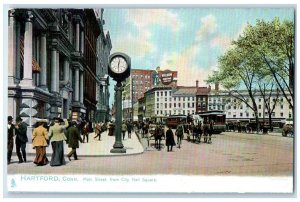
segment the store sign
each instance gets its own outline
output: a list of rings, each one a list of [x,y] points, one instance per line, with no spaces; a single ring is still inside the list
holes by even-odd
[[[165,85],[169,85],[173,80],[173,75],[172,71],[166,70],[168,71],[165,71],[161,72],[160,78],[162,83]]]

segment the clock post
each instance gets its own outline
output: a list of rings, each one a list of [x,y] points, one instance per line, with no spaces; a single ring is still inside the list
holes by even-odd
[[[117,83],[114,88],[116,95],[115,99],[116,98],[115,102],[116,110],[115,132],[115,142],[113,146],[113,149],[110,150],[111,153],[126,153],[126,150],[123,145],[122,140],[121,132],[122,118],[122,92],[124,89],[122,83],[125,79],[129,77],[130,73],[131,63],[130,57],[127,55],[123,53],[115,53],[109,56],[108,70],[109,76],[111,76]]]

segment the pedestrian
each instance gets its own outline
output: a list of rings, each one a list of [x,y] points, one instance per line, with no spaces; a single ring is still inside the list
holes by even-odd
[[[74,159],[77,160],[77,154],[76,149],[79,148],[79,142],[77,141],[83,142],[81,137],[79,131],[76,126],[76,122],[72,122],[72,126],[67,130],[67,139],[68,147],[73,149],[68,153],[68,155],[67,156],[70,162],[71,160],[71,156],[74,155]]]
[[[108,136],[113,136],[114,134],[113,135],[114,130],[114,126],[113,123],[109,122],[108,124],[108,128],[109,132],[108,131]]]
[[[8,123],[7,142],[8,140],[7,145],[7,164],[10,164],[11,162],[11,158],[14,145],[14,141],[13,143],[15,132],[14,133],[15,127],[15,125],[13,123],[13,118],[12,116],[8,116]]]
[[[128,138],[131,139],[132,126],[131,122],[128,122],[127,124]]]
[[[205,121],[203,125],[203,129],[204,143],[207,143],[208,139],[209,128],[209,124]]]
[[[85,137],[87,139],[87,143],[88,143],[89,137],[89,122],[86,122],[84,125],[82,132],[83,136],[83,144],[85,141]]]
[[[44,123],[48,123],[46,119],[38,119],[36,120],[37,124],[37,127],[33,130],[32,137],[32,144],[36,151],[36,156],[34,162],[37,166],[42,166],[47,164],[48,162],[48,160],[46,156],[46,148],[48,145],[48,140],[49,140],[48,136],[48,132],[46,128],[44,127]]]
[[[173,131],[172,132],[171,127],[168,127],[168,130],[166,132],[166,142],[167,150],[168,152],[172,151],[173,146],[177,145],[175,143]]]
[[[16,152],[20,163],[26,162],[26,143],[28,142],[27,133],[27,127],[26,123],[24,123],[21,117],[17,117],[16,120],[15,130],[16,138]],[[21,154],[22,151],[22,156]],[[21,149],[21,153],[20,151]]]
[[[175,134],[177,136],[177,140],[178,148],[180,148],[181,143],[182,145],[183,134],[184,136],[183,132],[184,130],[182,125],[180,123],[177,127]]]
[[[123,141],[125,138],[125,134],[127,130],[127,126],[125,122],[123,121],[121,128],[122,126]]]
[[[65,125],[61,125],[59,124],[63,121],[59,118],[54,118],[54,125],[50,127],[49,132],[49,138],[51,141],[52,151],[52,155],[50,163],[50,166],[58,166],[63,165],[65,164],[64,153],[64,145],[63,141],[67,139],[64,133],[65,128],[69,127],[68,126],[68,122],[67,119],[65,119],[63,120]]]
[[[213,133],[213,128],[214,122],[211,120],[209,124],[209,134],[208,143],[211,144],[212,142],[211,138]]]
[[[101,136],[102,130],[101,129],[102,125],[101,121],[100,123],[96,123],[95,130],[96,137],[95,135],[94,139],[98,137],[99,137],[99,142],[101,140]]]

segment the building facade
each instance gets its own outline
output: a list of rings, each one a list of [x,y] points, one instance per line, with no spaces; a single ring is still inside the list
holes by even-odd
[[[238,99],[232,96],[229,96],[228,92],[224,91],[212,91],[209,96],[208,102],[209,110],[222,110],[226,113],[226,117],[227,121],[234,121],[232,122],[240,121],[244,121],[248,122],[255,119],[255,115],[252,109],[244,103]],[[272,106],[277,98],[275,107],[271,116],[273,122],[279,122],[284,123],[288,119],[292,119],[293,117],[292,110],[289,105],[285,98],[280,94],[273,93],[271,96],[271,104]],[[268,121],[269,115],[264,103],[263,96],[257,92],[255,96],[255,101],[257,105],[258,111],[258,117],[260,121]],[[239,93],[244,96],[245,99],[249,101],[248,102],[252,107],[252,103],[249,96],[246,91],[240,91]]]
[[[112,46],[109,32],[106,30],[104,30],[104,26],[105,22],[103,18],[103,15],[104,9],[97,9],[95,13],[96,13],[96,15],[100,30],[100,34],[97,39],[97,58],[96,67],[97,65],[96,73],[97,77],[96,96],[97,103],[96,107],[96,111],[95,120],[98,122],[105,122],[109,120],[109,110],[110,112],[109,103],[109,99],[110,95],[109,91],[109,87],[108,64],[108,57],[109,57]]]
[[[21,116],[25,123],[29,124],[29,129],[33,126],[36,118],[49,118],[57,117],[77,119],[91,119],[96,108],[97,103],[96,98],[96,40],[100,32],[99,27],[94,24],[97,20],[93,9],[13,9],[8,12],[9,17],[8,28],[8,114],[14,117]]]

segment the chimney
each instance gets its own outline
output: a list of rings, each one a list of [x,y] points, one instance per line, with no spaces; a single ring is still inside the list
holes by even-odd
[[[215,91],[219,91],[219,82],[215,82]]]
[[[199,81],[197,79],[196,82],[196,88],[198,88]]]

